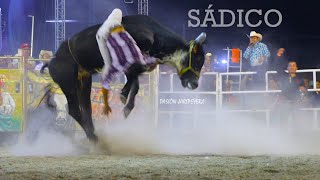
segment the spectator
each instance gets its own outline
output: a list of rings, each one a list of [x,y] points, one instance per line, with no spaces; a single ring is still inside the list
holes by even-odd
[[[237,97],[233,94],[226,94],[222,97],[224,97],[224,101],[225,105],[229,106],[227,107],[230,108],[235,107],[238,102],[238,101]],[[226,81],[225,91],[233,91],[233,83],[235,83],[231,80],[227,80],[229,81]]]
[[[269,77],[275,81],[277,84],[277,80],[279,76],[283,76],[285,74],[285,70],[287,69],[288,60],[286,56],[286,50],[284,48],[281,48],[277,49],[276,53],[272,54],[269,65],[269,68],[267,68],[271,71],[277,71],[277,74],[271,74]]]
[[[30,61],[28,60],[33,58],[30,55],[31,51],[30,50],[30,45],[26,43],[23,43],[20,47],[20,49],[18,49],[18,54],[15,55],[17,56],[21,56],[22,58],[23,63],[24,61],[24,67],[28,70],[33,70],[34,66],[35,68],[35,63],[34,61]],[[16,59],[12,61],[12,66],[13,68],[17,68],[20,67],[20,61],[17,59]]]
[[[290,61],[289,60],[287,69],[289,73],[285,76],[280,76],[278,85],[279,87],[282,91],[279,96],[278,101],[275,106],[274,117],[273,120],[275,120],[278,125],[282,126],[286,126],[288,122],[288,118],[293,118],[295,114],[295,112],[298,106],[304,99],[304,90],[305,90],[303,78],[302,78],[296,74],[297,69],[298,69],[297,65],[295,61]]]
[[[5,69],[9,68],[9,65],[11,61],[11,59],[7,58],[9,59],[0,59],[0,69]]]
[[[300,93],[301,88],[299,87],[303,87],[305,89],[303,78],[300,77],[296,72],[298,68],[296,62],[294,61],[289,61],[287,69],[288,70],[288,74],[289,75],[280,77],[280,81],[279,85],[281,90],[282,90],[281,96],[283,100],[288,101],[296,102],[300,100],[301,96],[300,98],[301,92]]]
[[[261,86],[265,79],[265,73],[268,67],[268,58],[270,57],[270,53],[267,46],[263,43],[261,42],[262,38],[263,38],[261,34],[254,32],[256,31],[251,31],[250,36],[250,40],[249,45],[245,51],[243,56],[248,60],[249,60],[250,66],[249,71],[258,72],[256,73],[258,74],[253,76],[253,82],[255,83],[255,87],[260,86]]]
[[[39,55],[39,59],[41,60],[39,64],[35,67],[35,71],[37,72],[40,71],[40,70],[44,64],[45,63],[49,61],[50,61],[50,60],[53,56],[53,52],[51,51],[45,50],[41,50]]]
[[[312,105],[312,95],[313,97],[312,93],[308,92],[308,88],[304,86],[300,86],[299,88],[300,94],[300,101],[299,106],[304,107],[304,108],[311,107]]]
[[[303,78],[304,84],[304,85],[308,90],[310,87],[310,80],[307,78]]]
[[[215,77],[214,75],[204,74],[200,76],[199,82],[199,86],[198,90],[203,91],[214,91],[215,89]],[[212,57],[213,57],[211,53],[207,53],[205,57],[205,61],[203,66],[201,70],[201,73],[211,72],[213,71],[212,64]]]
[[[45,50],[41,50],[39,55],[39,59],[43,59],[49,61],[53,56],[53,52],[51,51]]]
[[[278,85],[274,79],[270,79],[269,82],[269,90],[278,90]]]
[[[276,53],[272,55],[270,61],[269,66],[269,70],[273,71],[277,71],[278,73],[285,72],[283,71],[287,69],[288,60],[286,56],[286,50],[283,48],[279,48]]]
[[[316,83],[316,88],[319,89],[319,91],[314,92],[310,93],[312,94],[312,103],[313,107],[319,108],[320,107],[320,83],[318,80]]]
[[[218,72],[220,68],[221,70],[221,67],[219,67],[219,64],[218,59],[216,55],[213,55],[212,61],[213,59],[212,63],[212,67],[214,72]]]
[[[201,70],[202,73],[207,72],[212,72],[211,59],[212,61],[211,57],[212,59],[212,55],[211,53],[207,53],[205,56],[205,61],[203,66]]]

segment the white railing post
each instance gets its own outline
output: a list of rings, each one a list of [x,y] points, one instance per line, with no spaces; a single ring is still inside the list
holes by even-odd
[[[222,75],[223,74],[219,73],[219,84],[218,89],[219,101],[219,105],[218,109],[220,110],[222,108],[223,100],[223,96],[222,91],[223,93],[222,88],[223,82]]]
[[[173,75],[175,74],[171,73],[170,76],[170,92],[173,92]]]
[[[267,91],[269,87],[268,86],[268,73],[269,75],[268,70],[265,74],[265,78],[266,86],[266,91]]]
[[[315,124],[316,129],[319,129],[318,116],[318,112],[316,109],[315,112],[314,116],[316,116],[314,118],[316,123]]]
[[[313,71],[313,89],[317,89],[316,84],[316,71]]]
[[[313,128],[315,131],[318,127],[318,123],[317,120],[318,122],[317,117],[317,110],[315,109],[313,109]]]
[[[219,76],[221,75],[217,74],[215,75],[216,81],[216,87],[215,88],[216,96],[215,100],[216,98],[216,111],[220,108],[218,107],[219,105],[219,100],[221,93],[220,95],[219,86],[220,79]]]
[[[159,66],[157,66],[156,70],[155,68],[155,73],[154,73],[155,75],[154,80],[155,80],[154,84],[155,98],[155,107],[154,105],[155,111],[155,115],[154,124],[156,129],[158,127],[159,113],[159,83],[160,73]]]
[[[270,128],[270,111],[268,111],[270,110],[266,111],[266,120],[267,128]]]
[[[266,87],[266,91],[270,90],[269,89],[269,82],[268,79],[269,81],[269,76],[267,75],[271,74],[275,74],[278,72],[274,71],[267,71],[265,75]]]

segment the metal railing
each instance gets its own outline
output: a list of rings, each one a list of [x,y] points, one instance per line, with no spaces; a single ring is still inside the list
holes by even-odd
[[[192,94],[196,95],[205,94],[209,94],[216,95],[216,107],[212,110],[212,114],[218,114],[222,112],[260,112],[265,113],[267,127],[270,127],[270,113],[271,109],[241,109],[229,110],[223,109],[223,96],[230,94],[263,94],[278,93],[282,90],[269,90],[269,75],[271,74],[278,73],[275,71],[267,71],[265,75],[265,82],[266,80],[265,90],[241,90],[237,91],[225,90],[223,88],[224,83],[223,82],[223,77],[226,76],[254,75],[257,72],[235,72],[215,73],[217,72],[203,73],[209,75],[215,75],[216,77],[215,79],[216,87],[215,91],[175,91],[173,87],[173,77],[178,74],[174,73],[170,73],[170,79],[169,83],[170,85],[169,91],[159,91],[155,94],[159,100],[159,94]],[[320,69],[306,69],[302,70],[298,70],[297,73],[313,73],[313,88],[308,90],[309,92],[316,91],[320,91],[320,89],[316,89],[316,73],[320,71]],[[298,110],[305,111],[313,111],[313,120],[314,128],[320,128],[318,125],[319,124],[317,119],[318,117],[318,111],[320,111],[320,108],[301,108]],[[189,114],[193,113],[189,111],[165,111],[159,110],[159,105],[157,104],[156,107],[156,125],[159,119],[158,113],[168,113],[172,116],[172,113]],[[159,76],[163,74],[169,74],[169,73],[161,72]],[[158,101],[155,102],[158,103],[160,102]]]
[[[315,91],[319,91],[320,89],[317,89],[316,87],[316,83],[317,79],[316,74],[318,72],[320,72],[320,69],[305,69],[301,70],[297,70],[297,73],[312,73],[313,81],[313,87],[312,89],[308,89],[309,92]],[[274,71],[267,71],[265,75],[266,86],[266,90],[270,89],[269,88],[269,75],[271,74],[275,74],[278,72]],[[286,72],[288,72],[287,70]]]
[[[155,116],[155,125],[157,126],[158,123],[159,113],[162,113],[169,114],[170,118],[171,116],[172,118],[173,114],[191,114],[193,113],[189,111],[173,110],[168,111],[166,110],[160,110],[159,107],[159,99],[160,95],[164,94],[168,95],[170,94],[174,94],[197,95],[214,95],[217,97],[218,93],[218,90],[217,90],[219,82],[218,77],[218,73],[216,72],[211,72],[203,73],[202,75],[216,76],[215,77],[215,90],[213,91],[175,91],[174,88],[174,76],[177,76],[177,73],[173,73],[161,72],[160,73],[159,68],[157,68],[158,79],[157,83],[159,83],[159,79],[161,75],[169,75],[169,90],[167,91],[161,91],[157,87],[157,91],[155,94],[157,101],[156,99]],[[216,107],[219,103],[218,98],[216,98]],[[156,86],[159,87],[159,84]]]

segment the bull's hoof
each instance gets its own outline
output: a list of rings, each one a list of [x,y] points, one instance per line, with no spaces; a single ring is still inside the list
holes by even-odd
[[[121,102],[125,105],[127,102],[127,97],[122,94],[120,94],[120,98]]]
[[[97,144],[98,142],[98,138],[95,134],[91,134],[93,135],[88,136],[89,139],[92,143]]]
[[[126,119],[127,118],[131,112],[133,108],[131,108],[127,106],[126,106],[123,111],[124,111],[124,115]]]

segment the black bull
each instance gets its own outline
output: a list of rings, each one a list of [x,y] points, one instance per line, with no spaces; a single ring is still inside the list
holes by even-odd
[[[91,75],[97,73],[97,69],[103,68],[104,64],[96,39],[96,34],[101,24],[87,28],[76,34],[67,41],[63,42],[57,51],[54,58],[47,64],[52,79],[59,85],[66,97],[68,102],[68,109],[69,113],[81,126],[84,130],[89,140],[96,142],[98,139],[94,132],[94,126],[92,120],[92,115],[90,95],[91,91],[92,79]],[[198,84],[199,74],[204,62],[204,52],[202,46],[205,35],[204,33],[191,43],[187,42],[177,35],[161,25],[148,16],[142,16],[136,15],[134,16],[127,16],[123,17],[122,23],[124,27],[135,40],[141,51],[159,59],[159,62],[169,64],[176,67],[183,86],[192,89],[197,88]],[[125,108],[130,112],[134,106],[134,98],[138,91],[139,87],[138,76],[146,70],[141,64],[135,64],[129,68],[128,72],[125,72],[128,80],[122,91],[122,95],[127,98],[130,91],[131,91],[128,103]]]

